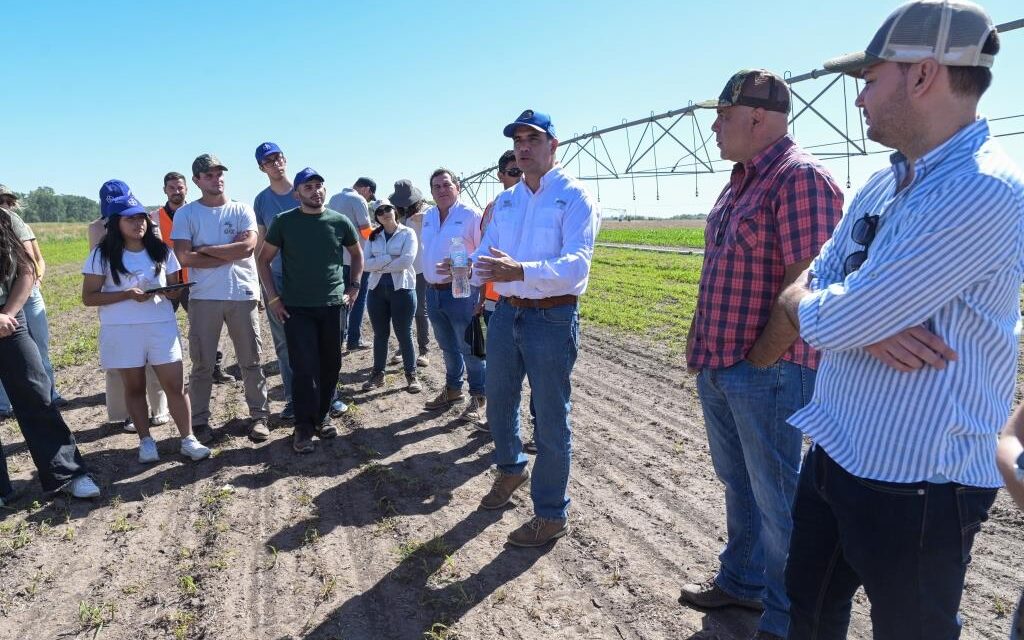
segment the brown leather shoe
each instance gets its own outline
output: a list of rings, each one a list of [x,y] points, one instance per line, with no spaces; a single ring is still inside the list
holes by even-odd
[[[556,520],[534,517],[509,534],[508,541],[511,545],[522,547],[539,547],[567,534],[570,528],[567,520]]]
[[[758,600],[739,598],[727,592],[718,585],[714,578],[699,584],[689,584],[683,585],[679,599],[680,604],[710,609],[734,606],[750,609],[757,611],[763,611],[763,604]]]
[[[466,398],[460,389],[446,388],[434,398],[425,403],[425,408],[429,410],[445,408],[462,401]]]
[[[486,400],[485,396],[479,395],[472,395],[468,404],[460,416],[460,421],[468,422],[476,429],[489,433],[489,427],[485,426],[486,424],[485,418],[486,414]]]
[[[249,435],[250,439],[256,442],[261,442],[267,440],[270,436],[270,432],[267,419],[265,417],[251,420]]]
[[[506,505],[510,502],[515,491],[529,480],[529,472],[524,470],[522,474],[517,475],[498,472],[491,489],[487,495],[481,500],[480,507],[484,509],[497,509]]]

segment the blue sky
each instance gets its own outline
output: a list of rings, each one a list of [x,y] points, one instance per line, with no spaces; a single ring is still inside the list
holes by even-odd
[[[757,66],[799,74],[821,66],[824,59],[863,47],[897,2],[866,0],[854,4],[817,1],[700,3],[674,1],[507,3],[447,2],[265,2],[261,0],[209,2],[53,2],[4,3],[6,30],[0,74],[5,80],[0,181],[21,192],[46,184],[61,193],[95,196],[105,179],[124,178],[147,205],[162,204],[161,178],[169,169],[188,174],[193,157],[209,150],[228,166],[228,194],[249,202],[267,184],[252,155],[257,144],[270,139],[285,148],[291,174],[308,164],[324,174],[333,193],[363,174],[375,178],[385,196],[396,179],[408,177],[424,190],[430,170],[442,164],[466,175],[491,165],[507,146],[500,129],[526,107],[550,112],[562,137],[673,109],[716,95],[735,69]],[[662,215],[705,211],[726,177],[721,173],[699,178],[601,182],[601,202],[606,209]],[[983,113],[994,117],[1024,114],[1024,92],[1018,80],[1024,72],[1024,29],[1007,33],[995,65],[996,82],[981,104]],[[996,0],[984,4],[997,24],[1024,17],[1021,0]],[[885,160],[881,154],[852,161],[849,173],[854,190]],[[803,145],[829,140],[827,130],[808,119],[795,133]],[[1024,165],[1024,134],[1002,139],[1016,160]],[[1000,123],[999,131],[1024,131],[1024,117]],[[845,185],[846,162],[828,164]],[[820,79],[796,88],[810,97]],[[843,108],[837,92],[829,108],[838,115]],[[852,129],[860,116],[850,111]]]

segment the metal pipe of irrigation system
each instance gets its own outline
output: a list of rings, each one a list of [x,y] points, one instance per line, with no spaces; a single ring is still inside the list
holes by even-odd
[[[562,146],[598,137],[602,135],[645,123],[650,123],[660,120],[690,113],[696,109],[695,105],[688,106],[668,111],[658,115],[653,115],[597,130],[559,142]],[[822,69],[814,69],[809,72],[787,78],[787,83],[792,84],[831,75],[838,72]],[[1022,18],[996,25],[997,32],[1002,33],[1024,28],[1024,18]],[[494,165],[470,175],[460,178],[463,183],[470,182],[487,175],[496,169],[498,165]]]

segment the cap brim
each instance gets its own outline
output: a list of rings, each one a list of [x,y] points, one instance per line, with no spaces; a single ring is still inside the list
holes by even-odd
[[[712,100],[707,100],[696,103],[693,105],[695,108],[712,109],[716,109],[720,107],[731,106],[731,105],[722,102],[718,99],[710,99]]]
[[[315,179],[319,179],[320,182],[326,182],[322,175],[317,174],[313,174],[305,178],[302,182],[295,185],[296,189],[300,185]]]
[[[846,74],[855,77],[862,77],[864,69],[879,63],[884,62],[884,60],[876,56],[865,51],[859,51],[831,59],[824,62],[823,66],[825,70]]]
[[[547,131],[539,126],[528,123],[516,121],[507,125],[503,130],[503,136],[510,138],[514,137],[514,132],[517,127],[522,126],[529,127],[543,133],[547,133]]]

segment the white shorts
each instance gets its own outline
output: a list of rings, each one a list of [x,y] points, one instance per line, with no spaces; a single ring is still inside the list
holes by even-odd
[[[174,319],[162,322],[101,326],[99,334],[100,356],[100,364],[103,369],[117,369],[142,367],[146,365],[161,365],[183,360],[177,323]]]

